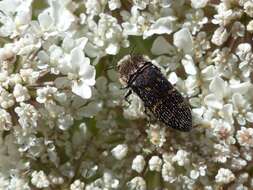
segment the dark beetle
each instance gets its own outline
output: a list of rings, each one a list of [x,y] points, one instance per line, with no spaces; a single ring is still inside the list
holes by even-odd
[[[146,108],[153,113],[154,117],[166,125],[175,129],[182,131],[190,131],[192,127],[192,118],[191,111],[190,107],[188,103],[184,98],[172,85],[163,75],[157,66],[151,63],[149,59],[144,56],[140,55],[127,55],[119,61],[117,68],[120,75],[120,82],[127,88],[131,88],[128,92],[125,97],[126,98],[134,91],[142,100]]]

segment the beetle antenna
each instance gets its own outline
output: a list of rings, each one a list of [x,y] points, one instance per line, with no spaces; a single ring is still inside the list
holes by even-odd
[[[117,65],[116,61],[118,57],[118,55],[116,56],[114,56],[112,60],[112,64],[106,68],[106,71],[113,69],[116,70]]]

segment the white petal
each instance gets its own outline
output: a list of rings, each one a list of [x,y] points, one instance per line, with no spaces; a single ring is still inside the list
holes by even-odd
[[[233,114],[233,106],[231,104],[228,104],[224,105],[224,106],[222,110],[223,112],[223,116],[225,120],[231,124],[235,123],[234,122],[232,114]]]
[[[247,121],[251,122],[252,124],[253,122],[253,113],[251,112],[247,112],[246,117]]]
[[[80,47],[82,49],[84,49],[88,41],[88,38],[84,37],[80,38],[76,40],[76,45]]]
[[[152,45],[152,46],[151,50],[152,54],[157,55],[166,54],[170,54],[175,51],[175,50],[171,44],[162,36],[160,36],[156,38]]]
[[[102,102],[93,102],[95,101],[91,102],[87,105],[83,107],[79,110],[81,116],[88,117],[92,117],[96,115],[100,110],[101,112],[101,110],[103,106]]]
[[[74,39],[68,36],[66,36],[63,40],[62,44],[62,48],[66,51],[70,51],[75,47],[75,43]]]
[[[119,45],[117,43],[113,44],[115,43],[111,43],[107,46],[106,51],[106,53],[110,55],[114,55],[118,53],[119,49]]]
[[[126,23],[122,23],[122,26],[124,30],[124,33],[128,35],[137,35],[135,36],[141,35],[136,24],[127,23],[126,21]]]
[[[253,86],[252,85],[250,82],[243,82],[245,83],[241,83],[230,85],[230,89],[231,88],[233,92],[241,92],[239,93],[244,94],[246,93],[251,89],[252,89]]]
[[[81,65],[87,62],[88,61],[89,63],[89,59],[88,58],[84,59],[84,52],[78,47],[77,47],[73,49],[72,50],[70,54],[70,62],[73,69],[77,71],[80,69]]]
[[[201,71],[202,77],[206,80],[211,80],[215,77],[216,73],[216,71],[213,65],[211,65],[205,68]]]
[[[193,49],[193,41],[192,36],[188,28],[182,28],[182,29],[176,32],[173,37],[173,41],[174,45],[180,49],[181,49],[187,54],[191,54]]]
[[[197,74],[197,70],[195,66],[194,62],[191,56],[189,55],[185,55],[184,59],[182,59],[182,63],[184,67],[186,73],[191,75],[195,75]]]
[[[220,98],[223,98],[224,96],[224,92],[225,94],[226,88],[225,90],[226,86],[224,80],[217,76],[217,77],[214,78],[211,82],[209,86],[210,91],[212,92]]]
[[[172,85],[176,84],[178,80],[178,78],[175,72],[174,72],[170,73],[170,74],[168,79]]]
[[[204,110],[201,106],[200,108],[196,108],[192,109],[192,111],[193,115],[198,116],[196,117],[201,118],[204,112]]]
[[[244,116],[240,115],[237,116],[237,121],[239,125],[246,125],[246,121]]]
[[[96,46],[88,42],[86,45],[84,50],[86,55],[88,55],[89,57],[93,57],[92,58],[101,56],[101,53]]]
[[[66,4],[62,3],[62,1],[58,1],[52,0],[50,2],[51,11],[53,16],[54,22],[58,30],[62,31],[66,31],[71,25],[75,20],[75,18],[73,14],[66,8],[65,9]]]
[[[205,7],[208,2],[208,0],[191,0],[191,6],[196,9],[202,8]]]
[[[53,22],[52,17],[51,17],[49,12],[48,11],[44,11],[38,15],[38,19],[39,23],[42,28],[42,29],[47,30],[52,26]]]
[[[232,100],[232,101],[235,107],[236,106],[238,108],[243,108],[246,102],[246,101],[241,94],[237,93],[235,93],[234,95],[233,93]]]
[[[89,86],[82,82],[76,83],[78,82],[74,82],[73,86],[72,87],[72,92],[81,97],[85,99],[87,99],[91,98],[92,94],[91,88]]]
[[[229,33],[228,33],[226,28],[223,26],[219,26],[221,27],[217,28],[213,34],[211,41],[214,44],[218,46],[220,46],[228,39],[229,35]]]
[[[148,37],[153,35],[154,34],[171,34],[174,30],[175,26],[174,25],[175,17],[169,16],[165,17],[163,17],[158,19],[155,23],[151,25],[150,29],[144,32],[143,37],[145,40]]]
[[[94,66],[83,64],[80,69],[79,75],[83,78],[80,80],[82,80],[88,85],[94,85],[95,83],[95,76],[96,72]]]
[[[220,109],[223,107],[223,102],[220,100],[216,98],[218,97],[214,94],[211,94],[207,95],[204,99],[205,104],[208,105],[208,106],[213,108]]]

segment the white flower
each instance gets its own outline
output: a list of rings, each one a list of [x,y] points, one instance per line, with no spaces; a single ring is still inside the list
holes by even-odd
[[[196,9],[201,8],[203,8],[207,5],[208,1],[209,0],[191,0],[191,6]]]
[[[85,190],[101,190],[101,187],[105,188],[103,189],[107,189],[114,190],[119,189],[119,180],[115,179],[111,173],[107,172],[104,173],[102,178],[99,178],[94,181],[90,184],[85,187]]]
[[[8,65],[9,64],[13,63],[16,59],[16,56],[14,50],[13,52],[13,47],[9,46],[4,46],[6,47],[0,48],[0,62],[8,61]]]
[[[241,146],[249,147],[253,147],[253,128],[247,128],[243,127],[238,131],[237,132],[236,137]]]
[[[126,37],[127,37],[123,32],[121,26],[117,23],[117,19],[107,14],[103,13],[99,14],[99,19],[98,23],[96,23],[92,20],[88,20],[88,26],[90,26],[89,31],[87,35],[89,40],[85,48],[85,51],[88,56],[93,57],[101,57],[105,55],[105,53],[110,55],[114,55],[118,53],[120,49],[121,45],[123,47],[128,47],[129,43]]]
[[[122,159],[127,155],[128,147],[126,144],[120,144],[113,148],[111,152],[114,157],[118,160],[121,160]]]
[[[244,7],[245,13],[251,17],[253,17],[253,2],[249,1],[247,1],[244,5]]]
[[[70,190],[83,190],[84,188],[84,183],[78,179],[79,180],[75,180],[70,186]]]
[[[112,11],[121,7],[121,1],[119,0],[109,0],[108,3],[109,9],[112,10]]]
[[[241,70],[244,77],[247,78],[249,77],[253,67],[253,57],[251,45],[248,43],[240,43],[237,48],[236,51],[236,55],[240,58],[239,69]]]
[[[251,34],[253,31],[253,20],[250,20],[249,23],[248,22],[246,29],[247,27],[247,32],[248,30]]]
[[[195,170],[191,170],[190,173],[190,175],[191,179],[196,180],[199,176],[199,171]]]
[[[39,171],[34,171],[31,175],[32,177],[31,182],[35,187],[40,188],[44,188],[49,187],[50,183],[45,173],[43,173],[45,172],[41,170]]]
[[[31,190],[31,188],[29,186],[28,182],[26,182],[26,180],[18,176],[11,176],[11,179],[10,180],[7,188],[11,190]]]
[[[9,130],[12,126],[12,119],[10,114],[5,110],[4,109],[0,109],[0,130]]]
[[[20,84],[16,84],[14,87],[13,94],[17,102],[23,102],[30,99],[30,96],[28,92],[28,89]]]
[[[19,118],[18,119],[19,123],[23,128],[32,127],[37,127],[38,117],[39,119],[39,114],[37,110],[32,105],[21,102],[19,106],[15,108],[15,112],[16,112]]]
[[[48,86],[46,87],[45,87],[37,89],[37,94],[36,101],[42,104],[43,103],[54,103],[54,101],[65,102],[67,98],[65,93],[60,93],[57,88]]]
[[[28,0],[28,1],[16,1],[3,0],[5,1],[1,1],[0,8],[1,11],[0,16],[0,21],[1,25],[0,30],[0,35],[3,36],[15,36],[19,34],[23,31],[24,31],[26,27],[31,21],[32,11],[31,7],[32,1]]]
[[[20,76],[25,83],[33,85],[35,84],[39,77],[39,72],[32,70],[34,69],[28,68],[26,69],[21,69],[20,72]]]
[[[178,150],[176,155],[174,157],[173,155],[172,161],[174,162],[178,162],[176,163],[180,166],[183,166],[189,163],[189,161],[190,161],[188,157],[189,155],[189,153],[184,150],[180,150],[182,149]]]
[[[173,85],[177,83],[178,79],[178,77],[176,73],[174,72],[173,72],[169,74],[168,78],[169,82]]]
[[[145,161],[143,156],[141,155],[137,155],[134,159],[132,163],[132,169],[138,172],[139,173],[141,173],[143,170],[145,165]]]
[[[187,28],[182,28],[182,29],[178,31],[175,34],[174,32],[173,38],[173,42],[176,47],[183,50],[185,54],[191,54],[193,49],[193,40],[191,34]]]
[[[240,170],[244,168],[247,164],[247,161],[241,158],[233,158],[232,161],[231,168],[238,170]]]
[[[119,180],[115,179],[111,173],[107,172],[106,171],[103,175],[103,177],[104,187],[108,189],[118,189],[119,185]]]
[[[149,3],[149,0],[133,0],[134,5],[139,9],[143,10],[144,9],[146,8]]]
[[[251,44],[247,43],[240,43],[237,48],[236,51],[236,55],[238,55],[241,61],[242,60],[246,60],[244,61],[249,60],[250,60],[250,59],[252,55],[251,49],[252,50]]]
[[[173,54],[175,52],[175,48],[162,36],[158,36],[154,41],[152,45],[151,52],[155,55],[169,54]]]
[[[105,5],[106,1],[94,0],[88,0],[83,2],[85,2],[86,10],[87,8],[86,12],[87,14],[96,15],[100,14],[101,13],[103,8]]]
[[[15,102],[13,94],[10,93],[0,86],[0,106],[5,109],[9,108],[13,106]]]
[[[175,168],[173,166],[170,162],[165,162],[162,167],[162,174],[163,180],[167,182],[172,183],[176,180],[175,172]]]
[[[40,25],[42,29],[42,31],[47,31],[51,29],[54,25],[53,22],[53,18],[50,13],[49,11],[45,11],[41,12],[38,16],[38,20]]]
[[[213,145],[214,149],[214,154],[213,159],[215,162],[226,163],[231,156],[231,152],[230,147],[228,144],[224,143],[220,144],[215,144]]]
[[[217,76],[211,82],[209,86],[209,88],[212,93],[208,94],[205,98],[204,100],[207,105],[213,108],[220,109],[222,109],[223,105],[224,98],[228,97],[229,93],[230,95],[230,90],[227,83],[221,78]]]
[[[71,24],[75,21],[75,17],[70,10],[68,10],[67,4],[68,6],[68,1],[66,0],[63,1],[49,0],[50,8],[47,10],[44,11],[49,11],[49,12],[52,17],[53,23],[54,21],[54,26],[60,31],[64,31],[68,30],[71,26]]]
[[[185,55],[185,56],[182,60],[182,64],[184,67],[186,73],[190,75],[196,75],[197,73],[197,69],[193,60],[191,56],[189,55]]]
[[[127,183],[127,187],[128,186],[130,190],[146,190],[147,188],[147,186],[145,180],[141,177],[134,177],[132,180]]]
[[[89,99],[92,95],[92,91],[91,88],[95,83],[95,67],[90,65],[90,59],[84,56],[84,54],[81,48],[82,47],[77,47],[71,50],[69,59],[66,58],[66,62],[63,62],[60,68],[60,69],[62,73],[67,75],[68,79],[72,81],[72,89],[73,93],[74,93],[85,99]]]
[[[129,101],[131,102],[125,110],[124,108],[124,113],[123,113],[125,118],[130,119],[144,118],[147,116],[144,113],[144,106],[142,101],[140,101],[139,97],[135,94],[131,94],[129,97]]]
[[[245,28],[244,24],[243,24],[240,22],[237,21],[233,23],[230,33],[231,33],[233,38],[242,37],[244,36],[245,32]]]
[[[186,20],[183,24],[183,27],[185,27],[189,29],[193,35],[196,35],[203,27],[207,22],[208,24],[208,19],[205,15],[203,10],[201,9],[196,9],[198,10],[191,9],[190,11],[186,13],[185,18],[186,16]]]
[[[246,125],[246,121],[251,122],[252,124],[253,120],[253,112],[251,104],[240,94],[238,93],[236,93],[232,95],[232,100],[234,108],[234,112],[232,113],[236,116],[237,122],[241,125]]]
[[[212,131],[212,135],[213,135],[219,139],[217,140],[223,140],[227,142],[229,144],[233,144],[235,143],[235,139],[233,138],[234,128],[230,123],[223,120],[218,120],[214,119],[211,121]]]
[[[65,112],[63,112],[59,114],[57,120],[57,127],[58,125],[59,129],[64,130],[66,130],[70,128],[74,123],[74,119],[72,115],[64,113]]]
[[[166,136],[165,128],[163,128],[157,125],[151,125],[147,131],[150,141],[155,145],[161,148],[166,141],[165,135]]]
[[[144,31],[143,36],[144,40],[145,39],[155,34],[171,34],[175,29],[175,22],[176,18],[172,16],[166,16],[168,17],[164,17],[160,18],[154,22],[147,31]]]
[[[162,163],[162,159],[157,156],[152,156],[150,160],[149,161],[149,167],[150,171],[155,171],[159,172],[161,169]]]
[[[216,29],[212,37],[211,42],[216,45],[219,46],[220,46],[228,39],[229,35],[225,27],[221,26],[220,27]]]
[[[217,175],[215,177],[215,181],[218,183],[223,184],[227,184],[235,180],[235,176],[231,171],[231,170],[223,168],[220,168]]]

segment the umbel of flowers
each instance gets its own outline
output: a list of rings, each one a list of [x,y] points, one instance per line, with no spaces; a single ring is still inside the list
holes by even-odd
[[[253,107],[252,73],[253,67],[252,39],[253,35],[253,2],[249,0],[116,0],[49,0],[45,1],[29,0],[1,0],[0,5],[0,162],[0,190],[31,190],[35,189],[50,190],[60,189],[81,190],[114,190],[123,189],[138,190],[161,189],[165,190],[176,189],[201,189],[206,190],[227,189],[246,190],[253,189]],[[119,83],[117,71],[113,69],[119,59],[133,50],[137,53],[149,56],[167,78],[189,102],[192,108],[193,122],[193,129],[187,133],[178,132],[157,122],[149,122],[142,102],[135,94],[131,95],[128,102],[124,101],[124,91]]]

